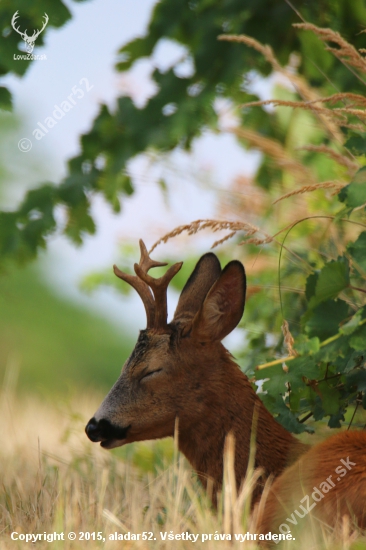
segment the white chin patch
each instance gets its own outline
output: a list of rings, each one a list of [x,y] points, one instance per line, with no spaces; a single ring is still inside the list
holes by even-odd
[[[111,439],[111,440],[102,441],[100,445],[105,449],[109,450],[118,447],[123,446],[126,442],[126,440],[125,439],[119,440],[115,439]]]

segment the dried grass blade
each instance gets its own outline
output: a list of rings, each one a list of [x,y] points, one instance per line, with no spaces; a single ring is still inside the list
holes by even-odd
[[[322,189],[334,188],[337,192],[347,184],[341,184],[336,181],[329,181],[325,182],[309,185],[304,186],[299,189],[290,192],[280,197],[273,202],[274,205],[281,201],[292,196],[293,196]]]

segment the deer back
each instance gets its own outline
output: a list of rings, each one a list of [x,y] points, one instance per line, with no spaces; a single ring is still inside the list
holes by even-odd
[[[324,524],[330,526],[342,525],[343,516],[351,517],[351,523],[365,530],[366,526],[366,431],[345,431],[332,436],[321,443],[313,447],[274,481],[267,498],[259,520],[258,532],[265,532],[286,533],[291,530],[292,534],[306,530],[311,516],[313,524],[319,528]]]

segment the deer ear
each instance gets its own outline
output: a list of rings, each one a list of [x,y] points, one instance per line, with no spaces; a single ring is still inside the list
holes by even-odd
[[[244,311],[246,287],[246,279],[244,267],[239,261],[231,261],[224,269],[221,275],[209,291],[200,309],[196,315],[193,322],[191,335],[203,341],[220,341],[232,331],[236,327],[240,320]]]
[[[207,253],[200,258],[181,293],[174,317],[173,322],[187,323],[193,319],[202,305],[207,293],[215,282],[220,277],[221,271],[220,262],[214,253]]]

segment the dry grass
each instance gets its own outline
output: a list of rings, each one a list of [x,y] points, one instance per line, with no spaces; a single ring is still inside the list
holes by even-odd
[[[245,241],[239,244],[247,244],[251,243],[260,244],[264,244],[272,242],[273,238],[259,228],[247,222],[240,222],[224,221],[208,219],[199,219],[188,224],[176,227],[174,230],[166,234],[153,244],[149,252],[150,254],[160,243],[165,243],[169,240],[185,232],[189,235],[193,235],[201,231],[206,230],[213,232],[228,230],[231,231],[222,238],[215,241],[212,245],[212,249],[223,243],[234,236],[239,232],[244,233]],[[258,233],[264,235],[264,238],[252,237],[252,236]]]
[[[323,189],[332,189],[334,195],[348,183],[360,167],[359,162],[344,145],[345,139],[341,129],[348,128],[364,131],[366,118],[366,99],[362,94],[338,92],[322,98],[319,91],[311,88],[304,78],[298,74],[292,66],[282,66],[277,59],[271,47],[260,43],[251,37],[244,35],[222,35],[218,38],[222,40],[238,42],[256,50],[269,62],[275,72],[282,75],[293,87],[300,99],[292,100],[274,99],[244,103],[241,107],[252,108],[268,105],[298,109],[311,112],[318,121],[331,144],[311,145],[296,148],[294,151],[273,139],[247,128],[231,128],[232,133],[245,140],[249,145],[261,151],[282,170],[292,176],[292,181],[299,187],[293,188],[275,200],[275,204],[292,196],[305,194]],[[323,29],[307,23],[294,25],[300,29],[313,32],[324,44],[325,49],[334,55],[365,84],[363,79],[366,73],[366,61],[363,55],[364,51],[359,52],[336,32],[329,29]],[[339,165],[348,169],[343,175],[340,169],[340,178],[336,181],[318,181],[315,173],[306,166],[301,157],[296,154],[300,149],[325,154]]]
[[[30,547],[30,543],[10,540],[11,532],[35,534],[76,532],[102,533],[105,541],[53,541],[52,546],[46,541],[37,541],[37,548],[128,548],[227,549],[244,548],[257,548],[256,543],[224,540],[214,540],[214,534],[255,533],[255,517],[249,516],[250,494],[258,472],[252,472],[253,454],[248,478],[238,495],[234,483],[233,439],[228,440],[224,479],[224,490],[218,511],[213,511],[208,499],[185,460],[175,449],[173,459],[167,458],[161,470],[155,473],[144,472],[132,459],[126,460],[89,442],[83,432],[85,422],[99,402],[99,397],[85,396],[71,404],[52,404],[29,397],[20,399],[2,394],[1,409],[3,425],[0,465],[2,476],[2,490],[0,494],[0,546],[2,550]],[[346,531],[341,538],[323,533],[314,547],[314,533],[304,535],[304,542],[296,542],[296,548],[351,548],[355,536]],[[108,538],[116,532],[121,534],[151,532],[156,540],[142,541],[125,540],[117,542]],[[200,535],[196,542],[181,540],[163,541],[159,533],[172,532],[176,534],[187,532]],[[142,443],[134,447],[147,450],[160,443]],[[202,534],[211,534],[212,540],[202,541]],[[288,542],[289,549],[295,544]]]
[[[245,511],[256,474],[252,475],[238,495],[233,487],[233,471],[232,458],[228,461],[225,473],[225,491],[218,512],[214,512],[207,497],[184,459],[175,449],[173,460],[167,459],[161,471],[154,474],[144,471],[129,460],[123,460],[114,454],[106,451],[88,441],[84,433],[85,421],[96,408],[99,398],[88,397],[72,405],[56,407],[33,398],[21,399],[3,396],[1,408],[4,430],[2,434],[3,445],[0,454],[3,490],[0,499],[0,547],[4,549],[30,546],[10,539],[10,533],[56,533],[102,532],[106,541],[96,542],[52,542],[58,548],[79,548],[86,547],[115,548],[122,544],[127,547],[152,548],[191,548],[192,541],[161,541],[160,532],[189,533],[200,534],[194,548],[210,547],[231,548],[237,546],[228,542],[201,541],[201,534],[241,532],[251,529],[251,520]],[[156,540],[115,542],[107,538],[115,532],[123,534],[153,532]],[[135,448],[152,447],[158,443],[135,444]],[[37,542],[37,548],[50,548],[47,541]]]
[[[305,30],[309,30],[319,37],[325,44],[330,43],[335,44],[337,47],[326,46],[326,50],[332,53],[343,63],[348,66],[353,67],[362,73],[366,73],[366,61],[362,55],[338,33],[328,28],[321,28],[309,23],[293,24],[294,27]]]
[[[300,150],[304,150],[318,152],[325,154],[337,162],[341,165],[343,165],[348,168],[350,177],[352,177],[359,167],[358,163],[339,153],[335,151],[328,146],[324,145],[306,145],[298,149]]]
[[[268,156],[276,163],[278,167],[290,173],[300,182],[307,182],[311,181],[315,182],[313,175],[309,169],[296,159],[292,157],[288,151],[277,141],[273,139],[265,137],[259,133],[253,130],[245,128],[234,128],[230,131],[233,133],[239,138],[246,140],[250,146],[258,149]]]
[[[233,41],[245,44],[250,47],[255,49],[264,56],[264,57],[271,65],[273,70],[281,75],[291,83],[298,94],[305,102],[315,102],[322,98],[319,92],[309,85],[306,79],[294,72],[293,67],[283,67],[276,58],[271,47],[260,43],[251,37],[244,35],[234,36],[236,35],[222,35],[218,37],[221,40]],[[338,126],[329,114],[313,110],[314,114],[326,130],[330,138],[336,142],[343,143],[343,138],[342,133]]]
[[[327,182],[322,182],[310,185],[305,185],[298,189],[289,192],[275,200],[273,204],[276,204],[281,201],[285,199],[293,196],[302,194],[307,193],[321,189],[332,189],[335,195],[345,186],[337,181],[325,181]]]

